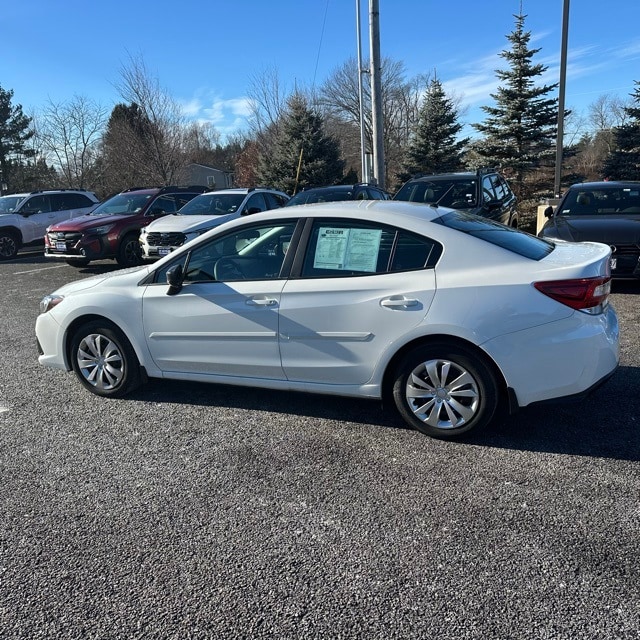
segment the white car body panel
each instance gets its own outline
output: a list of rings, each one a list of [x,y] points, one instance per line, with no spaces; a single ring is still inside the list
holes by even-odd
[[[71,368],[64,355],[65,333],[70,324],[84,314],[100,314],[118,325],[131,341],[140,362],[150,376],[352,396],[380,397],[385,370],[399,347],[427,336],[445,336],[467,341],[490,356],[522,406],[543,400],[581,393],[614,371],[619,359],[619,329],[613,307],[594,315],[574,310],[533,289],[533,281],[602,276],[607,273],[609,248],[599,243],[558,243],[553,252],[537,262],[443,226],[423,224],[448,210],[409,203],[370,201],[280,209],[277,218],[330,217],[348,209],[349,218],[400,226],[433,237],[446,247],[435,269],[341,278],[244,281],[229,283],[189,283],[178,295],[168,295],[165,284],[139,285],[143,277],[191,248],[186,246],[149,267],[73,283],[59,290],[66,300],[36,320],[36,333],[44,353],[39,359],[42,364],[63,369]],[[208,232],[197,242],[245,223],[241,218]],[[266,220],[274,211],[250,216],[251,222]],[[397,306],[381,306],[383,300]]]
[[[188,372],[222,375],[240,375],[250,369],[256,377],[284,379],[280,358],[278,339],[278,325],[279,303],[284,280],[235,282],[230,284],[218,282],[191,283],[176,295],[168,296],[166,285],[150,285],[145,288],[143,300],[144,333],[151,356],[159,369],[169,376],[173,373]]]

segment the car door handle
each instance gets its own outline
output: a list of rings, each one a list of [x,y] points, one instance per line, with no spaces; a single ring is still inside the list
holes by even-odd
[[[264,298],[252,298],[247,300],[246,303],[247,305],[258,306],[273,306],[277,305],[277,300],[272,298],[262,297]]]
[[[395,297],[388,298],[381,300],[380,305],[383,307],[391,308],[404,307],[410,307],[417,306],[420,302],[416,299],[405,298],[404,296],[397,296]]]

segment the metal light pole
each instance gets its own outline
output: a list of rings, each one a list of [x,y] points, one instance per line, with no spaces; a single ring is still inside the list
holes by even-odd
[[[373,150],[374,172],[377,183],[381,188],[385,189],[385,168],[382,101],[380,46],[379,17],[379,0],[370,0],[370,35],[371,57],[370,65],[371,75]]]
[[[561,54],[559,87],[558,110],[557,138],[554,189],[554,197],[559,198],[560,197],[563,150],[564,122],[566,73],[569,11],[569,4],[570,0],[564,0],[562,32]]]

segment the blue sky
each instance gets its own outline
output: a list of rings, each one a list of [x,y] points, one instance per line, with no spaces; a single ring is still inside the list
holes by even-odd
[[[110,108],[121,100],[117,90],[121,69],[133,57],[142,56],[148,70],[172,96],[181,103],[192,118],[212,121],[222,135],[246,127],[247,95],[252,79],[276,68],[283,87],[320,85],[341,64],[356,54],[356,0],[184,0],[172,3],[137,0],[90,3],[73,0],[6,0],[0,13],[0,86],[14,90],[14,102],[22,105],[26,113],[34,113],[49,101],[59,103],[81,94]],[[404,63],[408,77],[436,71],[446,88],[461,100],[463,122],[480,122],[485,117],[479,106],[493,104],[490,95],[497,87],[494,70],[505,65],[498,52],[509,47],[506,37],[514,28],[514,16],[519,10],[521,0],[379,0],[382,55]],[[570,9],[566,107],[581,113],[603,93],[628,98],[640,76],[640,3],[636,0],[572,0]],[[522,0],[526,29],[532,32],[532,45],[542,49],[533,60],[550,66],[544,81],[551,83],[558,81],[563,0]],[[368,0],[361,0],[364,56],[368,58]]]

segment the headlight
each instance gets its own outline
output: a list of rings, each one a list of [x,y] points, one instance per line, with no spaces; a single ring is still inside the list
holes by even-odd
[[[43,314],[49,311],[61,302],[64,298],[64,296],[54,294],[50,294],[43,297],[39,304],[40,313]]]
[[[113,228],[114,224],[107,224],[109,225],[105,225],[91,229],[89,232],[90,233],[97,235],[102,235],[106,234]]]

